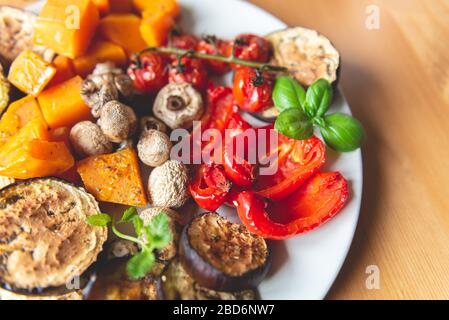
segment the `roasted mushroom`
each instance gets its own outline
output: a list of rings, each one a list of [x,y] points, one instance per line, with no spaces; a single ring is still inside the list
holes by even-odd
[[[184,205],[189,198],[188,187],[188,172],[186,166],[182,163],[176,160],[168,160],[162,165],[153,169],[149,177],[148,190],[150,201],[153,206],[173,208],[178,208]]]
[[[184,224],[182,217],[175,211],[169,208],[157,207],[152,207],[141,212],[139,215],[142,219],[145,225],[149,224],[152,219],[161,213],[165,213],[169,218],[169,224],[170,230],[173,236],[172,240],[164,249],[157,251],[157,258],[163,261],[168,261],[174,258],[177,254],[177,248],[179,241],[181,231]],[[143,237],[144,241],[146,241],[145,235]]]
[[[4,288],[14,292],[22,291],[39,292],[66,285],[75,277],[81,277],[96,260],[107,238],[108,228],[92,227],[85,222],[87,218],[100,212],[99,206],[94,197],[82,189],[57,179],[47,178],[45,179],[35,179],[8,186],[0,191],[0,233],[2,237],[0,247],[0,282]]]
[[[186,271],[201,285],[214,290],[225,291],[235,291],[256,288],[265,277],[271,265],[271,255],[267,243],[262,237],[251,234],[244,226],[232,223],[215,213],[205,213],[193,219],[190,224],[185,227],[181,236],[180,245],[180,258]]]
[[[257,296],[254,290],[248,290],[233,292],[222,292],[209,289],[202,286],[195,282],[189,274],[185,270],[182,264],[175,258],[169,265],[162,277],[162,291],[164,299],[171,300],[255,300]]]
[[[134,89],[131,79],[119,68],[115,68],[113,63],[108,62],[98,64],[92,74],[87,77],[84,81],[81,90],[81,95],[86,104],[92,109],[92,115],[96,118],[100,117],[101,113],[101,108],[110,101],[119,100],[121,94],[124,98],[129,98],[133,95]]]
[[[204,111],[204,106],[201,94],[191,85],[187,83],[173,83],[164,87],[157,96],[153,106],[153,111],[154,115],[172,129],[182,128],[187,129],[191,128],[193,124],[192,122],[200,119]]]
[[[127,139],[134,134],[137,126],[137,117],[133,110],[129,107],[119,102],[114,100],[107,103],[101,108],[100,118],[97,123],[100,127],[104,134],[110,141],[115,143],[119,143]]]
[[[110,153],[112,152],[113,148],[112,144],[104,134],[100,127],[96,124],[89,121],[82,121],[73,127],[70,132],[70,140],[71,144],[79,156],[84,157],[92,156]]]
[[[340,66],[340,54],[332,44],[329,39],[314,30],[299,27],[295,27],[273,33],[267,36],[273,47],[274,54],[273,59],[275,64],[288,68],[291,74],[304,86],[309,86],[319,79],[325,79],[332,83],[336,82],[338,78],[338,73]]]
[[[137,147],[139,159],[145,164],[151,167],[156,167],[161,165],[170,158],[170,151],[172,147],[172,144],[169,137],[165,133],[155,130],[148,130],[143,133],[140,137]]]
[[[121,239],[114,239],[108,246],[108,258],[111,259],[123,258],[128,257],[134,255],[138,252],[138,248],[136,244],[133,242]]]
[[[140,129],[141,135],[150,130],[156,130],[165,133],[167,133],[167,127],[163,122],[159,120],[154,117],[148,116],[146,116],[141,118],[140,123]]]
[[[9,103],[11,86],[9,82],[5,76],[3,72],[3,68],[1,64],[0,65],[0,114],[6,109]]]

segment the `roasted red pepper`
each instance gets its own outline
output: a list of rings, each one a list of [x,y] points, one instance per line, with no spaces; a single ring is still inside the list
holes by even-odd
[[[308,181],[297,191],[288,198],[279,202],[268,203],[261,197],[252,191],[245,191],[239,194],[237,202],[237,210],[242,223],[253,233],[269,239],[280,240],[286,239],[312,230],[318,227],[332,218],[341,210],[347,200],[349,195],[347,182],[340,173],[318,173]]]
[[[199,168],[195,178],[189,185],[189,190],[196,203],[202,208],[209,211],[216,211],[226,200],[231,188],[231,184],[226,177],[222,166],[202,164]]]
[[[260,175],[255,184],[254,188],[258,195],[275,201],[284,199],[297,190],[304,182],[315,174],[325,164],[325,147],[322,141],[314,136],[309,139],[300,141],[288,138],[278,133],[278,141],[277,150],[269,150],[270,154],[277,153],[277,170],[275,174],[271,175]]]

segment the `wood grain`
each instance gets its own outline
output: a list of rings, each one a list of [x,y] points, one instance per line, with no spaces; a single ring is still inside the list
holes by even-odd
[[[365,183],[360,223],[348,258],[337,281],[328,295],[328,299],[449,299],[449,197],[448,193],[449,175],[449,137],[447,133],[449,125],[449,56],[446,51],[449,43],[449,0],[424,1],[418,0],[250,0],[254,3],[278,16],[289,24],[311,27],[329,36],[343,54],[343,64],[341,85],[355,114],[367,128],[368,139],[363,150]],[[376,5],[380,10],[380,30],[368,30],[365,25],[368,5]],[[365,284],[367,277],[366,268],[371,265],[379,266],[380,273],[380,290],[368,290]],[[6,1],[0,0],[0,4],[22,5],[33,2],[24,0]]]

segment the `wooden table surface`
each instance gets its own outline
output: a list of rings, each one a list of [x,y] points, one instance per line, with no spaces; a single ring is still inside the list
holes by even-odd
[[[328,299],[449,299],[449,77],[449,0],[250,0],[293,26],[299,25],[316,29],[330,37],[342,53],[343,61],[341,84],[356,117],[360,119],[367,129],[368,138],[363,150],[364,162],[364,192],[360,223],[348,258],[334,286],[328,295]],[[380,288],[368,289],[366,285],[368,266],[378,266],[380,274]],[[373,8],[380,13],[380,29],[370,30],[365,26]],[[24,5],[34,1],[20,0],[9,1],[0,0],[0,4]]]

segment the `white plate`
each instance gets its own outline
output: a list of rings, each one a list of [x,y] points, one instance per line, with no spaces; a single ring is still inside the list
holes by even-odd
[[[269,276],[259,287],[262,299],[323,299],[336,278],[349,250],[358,220],[362,193],[362,162],[361,151],[351,153],[345,154],[328,154],[328,163],[325,171],[340,171],[350,183],[351,198],[342,211],[332,220],[318,229],[305,235],[282,242],[273,243],[274,264]],[[251,4],[243,1],[233,0],[220,1],[214,0],[179,0],[183,8],[182,24],[185,30],[198,34],[213,34],[230,39],[239,34],[249,32],[262,35],[285,28],[286,24],[270,14]],[[350,109],[342,94],[339,94],[330,110],[350,113]],[[37,13],[42,3],[29,7]],[[224,211],[232,210],[225,207]]]

